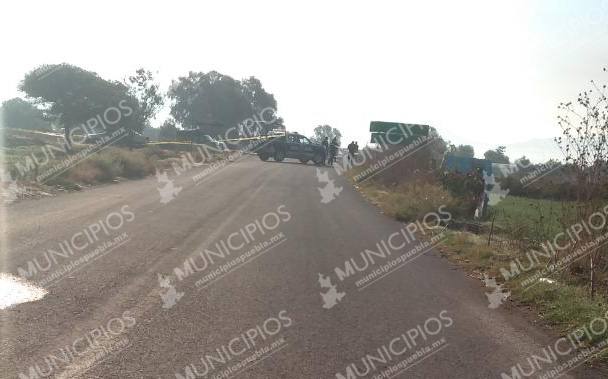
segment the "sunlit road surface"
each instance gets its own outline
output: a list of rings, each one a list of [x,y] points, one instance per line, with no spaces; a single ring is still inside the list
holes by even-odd
[[[30,284],[26,281],[18,277],[11,275],[0,273],[0,310],[19,304],[26,302],[40,300],[48,291]]]
[[[235,377],[246,378],[340,378],[355,366],[364,375],[367,354],[378,358],[365,376],[351,371],[351,377],[454,378],[498,378],[534,354],[539,354],[556,339],[538,330],[507,305],[490,310],[483,284],[454,269],[431,248],[401,267],[364,284],[356,282],[370,271],[339,280],[335,270],[353,257],[360,267],[361,253],[405,227],[366,203],[344,179],[329,171],[329,177],[342,190],[330,203],[322,204],[316,166],[293,163],[262,162],[250,156],[196,182],[191,178],[205,167],[167,176],[176,195],[161,197],[168,184],[153,177],[45,199],[15,203],[3,208],[1,272],[16,275],[37,257],[40,268],[29,280],[49,291],[41,300],[21,303],[0,311],[1,378],[13,378],[47,371],[50,377],[117,378]],[[241,263],[219,267],[246,251],[255,251]],[[582,366],[568,372],[561,378],[583,377]],[[389,367],[417,354],[421,354],[394,372]],[[208,261],[205,269],[201,252],[215,252]],[[218,257],[223,245],[231,256]],[[88,261],[72,263],[88,253]],[[188,275],[185,265],[189,261],[194,267]],[[321,295],[334,291],[335,296],[326,299]],[[49,249],[56,253],[48,264]],[[410,242],[404,251],[420,242]],[[424,348],[437,342],[431,351]]]

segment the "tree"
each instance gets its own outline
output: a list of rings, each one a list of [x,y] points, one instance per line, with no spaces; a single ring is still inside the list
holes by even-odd
[[[285,133],[286,129],[283,118],[281,117],[276,117],[275,121],[269,122],[264,122],[261,132],[262,135],[267,135],[273,133]],[[264,120],[267,121],[269,120]]]
[[[515,161],[517,164],[523,168],[526,168],[530,166],[531,162],[525,155]]]
[[[314,130],[314,136],[310,138],[317,143],[321,143],[326,136],[330,142],[335,137],[336,138],[339,146],[342,137],[341,132],[336,128],[334,128],[329,125],[318,125]]]
[[[448,144],[438,132],[435,128],[431,127],[429,129],[429,137],[433,139],[429,146],[430,163],[430,167],[436,170],[440,169],[443,159],[445,154],[448,149]]]
[[[164,98],[159,89],[159,84],[154,83],[154,78],[151,71],[139,68],[134,76],[129,76],[127,80],[124,80],[125,85],[129,88],[129,93],[138,100],[140,109],[141,118],[145,125],[148,126],[150,121],[164,104]]]
[[[251,98],[244,92],[239,81],[215,71],[207,73],[197,72],[190,72],[187,77],[180,77],[177,81],[173,81],[168,95],[173,101],[171,116],[186,129],[194,129],[207,124],[219,124],[226,130],[235,126],[253,115],[253,107]]]
[[[263,87],[261,81],[253,76],[242,80],[240,84],[244,93],[250,101],[250,103],[254,111],[258,112],[266,108],[272,108],[276,109],[277,103],[273,95],[268,93]]]
[[[562,136],[555,139],[565,158],[565,167],[572,171],[574,178],[574,184],[575,206],[564,206],[562,225],[565,229],[584,220],[592,220],[594,214],[600,214],[599,209],[605,209],[608,191],[608,98],[605,93],[607,84],[599,86],[591,80],[592,88],[578,94],[576,102],[560,103],[559,108],[562,114],[558,116],[558,123],[562,131]],[[571,272],[588,269],[590,288],[590,295],[593,299],[598,279],[595,275],[596,271],[608,253],[608,248],[603,244],[586,253],[586,259],[570,265]],[[597,240],[608,233],[608,226],[607,222],[602,222],[599,227],[594,227],[576,238],[575,246],[586,246],[586,244],[596,244]]]
[[[510,163],[509,157],[505,154],[506,150],[506,146],[499,146],[494,150],[489,150],[484,153],[484,157],[489,160],[495,163],[507,164]]]
[[[252,76],[247,79],[242,80],[240,84],[243,92],[249,100],[254,114],[259,119],[260,123],[256,124],[255,130],[255,134],[266,134],[271,130],[283,124],[282,120],[279,120],[276,114],[277,107],[277,103],[273,95],[267,92],[263,87],[261,81],[253,76]]]
[[[450,150],[451,153],[456,156],[467,157],[474,158],[475,155],[473,146],[469,145],[462,145],[454,146],[456,145],[451,145]]]
[[[49,131],[52,130],[50,123],[44,119],[44,115],[42,111],[34,106],[30,103],[20,98],[15,98],[4,101],[0,110],[0,127],[41,130]]]
[[[130,133],[134,131],[141,132],[144,126],[139,109],[138,100],[129,94],[128,89],[123,83],[101,79],[97,74],[69,64],[57,64],[53,65],[44,65],[28,73],[20,84],[19,88],[38,103],[47,104],[48,108],[47,112],[58,119],[64,128],[67,147],[71,149],[70,131],[78,125],[87,123],[90,128],[102,127],[111,131],[123,127]],[[112,119],[110,124],[109,113]],[[100,123],[105,119],[106,123]]]
[[[175,121],[172,119],[168,119],[164,121],[164,122],[160,127],[158,137],[162,140],[166,140],[173,141],[177,139],[177,133],[178,129],[175,124]]]

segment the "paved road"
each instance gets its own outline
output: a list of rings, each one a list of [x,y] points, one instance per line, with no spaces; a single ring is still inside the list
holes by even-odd
[[[364,283],[359,280],[373,272],[371,267],[339,279],[335,269],[345,270],[345,262],[351,259],[363,269],[365,249],[376,252],[374,269],[391,260],[377,255],[391,235],[405,227],[366,203],[344,179],[331,172],[328,177],[343,191],[325,205],[318,189],[328,183],[319,183],[315,166],[296,163],[263,163],[250,156],[196,182],[191,178],[209,167],[168,175],[169,184],[153,177],[45,199],[12,204],[2,210],[0,271],[16,274],[30,262],[40,271],[29,279],[49,289],[44,299],[1,310],[1,378],[18,378],[20,373],[47,372],[58,377],[107,378],[178,378],[182,377],[249,378],[319,378],[354,377],[374,377],[441,378],[498,378],[518,362],[529,371],[528,358],[556,340],[534,328],[507,305],[491,310],[481,283],[458,271],[429,248],[410,255],[408,263],[386,275],[382,273]],[[423,242],[414,240],[390,256],[395,258]],[[89,260],[65,272],[65,265],[88,254]],[[408,359],[407,370],[384,371]],[[391,238],[391,247],[405,240],[403,233]],[[576,369],[562,378],[584,377]],[[95,246],[106,244],[106,250],[95,252]],[[170,201],[162,204],[159,189]],[[55,279],[52,273],[63,268]]]

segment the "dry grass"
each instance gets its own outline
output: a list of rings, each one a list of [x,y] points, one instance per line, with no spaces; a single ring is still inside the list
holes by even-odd
[[[0,160],[1,168],[11,173],[11,177],[16,179],[24,186],[30,188],[44,188],[52,192],[53,187],[71,190],[84,186],[110,182],[123,178],[135,179],[142,178],[154,173],[157,168],[162,169],[171,167],[173,163],[181,164],[181,155],[193,149],[193,159],[200,161],[197,151],[191,146],[179,146],[168,149],[158,146],[149,146],[133,149],[111,146],[84,154],[88,145],[74,145],[74,154],[82,153],[83,155],[73,163],[66,165],[69,169],[59,168],[62,163],[74,156],[69,153],[61,151],[61,145],[57,143],[57,136],[38,133],[16,131],[12,130],[2,130],[3,138],[0,153]],[[206,162],[211,162],[218,157],[214,156],[205,158]]]
[[[429,183],[422,182],[418,183],[407,183],[395,186],[387,186],[371,182],[366,182],[357,187],[370,201],[381,208],[390,215],[401,221],[407,222],[416,220],[422,217],[429,212],[436,211],[440,206],[445,205],[449,209],[456,204],[455,199],[445,190],[442,187]]]

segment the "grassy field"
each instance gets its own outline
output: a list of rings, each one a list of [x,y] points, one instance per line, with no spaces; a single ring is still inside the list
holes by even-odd
[[[488,219],[495,218],[495,223],[507,232],[511,233],[515,233],[525,238],[542,241],[552,238],[563,229],[562,222],[562,218],[564,207],[572,207],[572,204],[552,200],[542,199],[532,199],[521,197],[507,196],[496,205],[490,207],[490,214]]]

